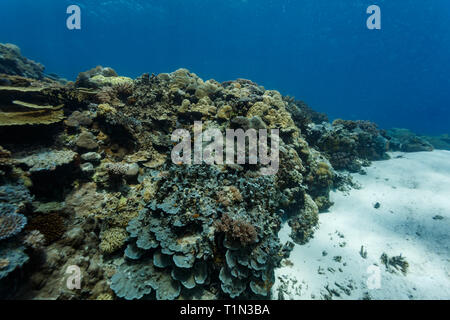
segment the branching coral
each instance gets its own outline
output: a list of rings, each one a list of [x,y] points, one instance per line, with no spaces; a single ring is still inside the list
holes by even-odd
[[[128,236],[126,230],[121,228],[113,228],[105,231],[101,233],[100,238],[101,238],[100,249],[103,253],[110,254],[114,252],[123,247]]]
[[[380,258],[381,262],[385,265],[387,271],[393,273],[397,271],[401,271],[404,275],[406,275],[409,267],[409,263],[406,260],[402,255],[391,257],[390,257],[385,253],[383,253]]]
[[[246,246],[253,243],[257,242],[257,233],[255,227],[249,223],[245,221],[232,219],[228,214],[224,214],[221,219],[216,225],[218,231],[227,234],[231,239],[238,240],[242,246]]]

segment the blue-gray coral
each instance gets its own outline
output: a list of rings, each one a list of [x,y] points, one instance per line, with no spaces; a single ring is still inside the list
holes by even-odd
[[[15,205],[4,203],[0,203],[0,240],[6,239],[11,237],[19,233],[24,228],[27,223],[27,218],[23,215],[16,212],[17,208]]]
[[[239,296],[245,292],[249,293],[253,292],[250,286],[251,281],[270,282],[262,276],[267,273],[273,273],[273,269],[280,259],[278,253],[281,247],[277,238],[273,236],[271,229],[276,230],[281,222],[281,216],[271,214],[277,211],[277,198],[272,178],[261,176],[242,178],[235,173],[224,172],[213,166],[199,165],[183,168],[174,164],[166,167],[167,179],[157,181],[159,188],[156,198],[148,203],[135,219],[131,220],[127,228],[130,235],[130,243],[125,252],[125,256],[136,262],[125,262],[132,264],[148,263],[147,257],[151,257],[152,265],[157,268],[148,269],[150,278],[163,271],[172,283],[177,283],[186,289],[190,289],[207,284],[208,272],[217,272],[217,277],[221,280],[223,293],[233,298]],[[253,244],[243,247],[239,242],[217,234],[216,222],[225,212],[237,219],[243,218],[258,226],[260,233]],[[231,208],[220,202],[224,185],[224,181],[228,184],[237,186],[234,191],[238,203]],[[225,253],[223,260],[227,265],[215,265],[214,260],[220,256],[220,250]],[[216,237],[221,238],[226,247],[216,247]],[[136,246],[147,253],[134,255]],[[176,208],[177,214],[170,211],[172,207]],[[176,198],[176,207],[167,203],[173,203]],[[241,199],[240,190],[245,190]],[[271,286],[266,286],[268,295]],[[213,268],[209,269],[208,262]]]
[[[157,270],[153,265],[151,260],[143,260],[141,264],[122,264],[111,279],[111,287],[118,297],[128,300],[140,299],[148,295],[153,291],[154,291],[158,300],[172,300],[178,297],[181,291],[181,287],[179,282],[174,280],[170,274],[165,270]]]
[[[52,151],[45,151],[38,153],[22,158],[18,159],[18,162],[23,164],[29,167],[29,171],[31,172],[54,171],[56,168],[73,163],[75,161],[78,154],[76,152],[69,150],[64,150],[56,151],[50,150]]]
[[[139,264],[133,265],[122,265],[114,275],[111,279],[111,287],[114,291],[117,296],[129,300],[140,299],[146,295],[151,293],[154,284],[149,278],[151,267]]]
[[[0,186],[0,202],[7,202],[15,205],[19,207],[25,205],[29,203],[33,200],[33,196],[31,196],[29,191],[24,185],[20,184],[7,184]]]
[[[0,279],[6,278],[5,277],[17,268],[25,264],[29,259],[29,258],[24,252],[25,247],[17,245],[13,243],[4,243],[0,245]]]

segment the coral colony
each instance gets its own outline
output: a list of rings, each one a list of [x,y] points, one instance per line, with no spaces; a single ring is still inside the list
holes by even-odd
[[[374,160],[386,158],[388,149],[425,150],[433,147],[422,139],[411,135],[390,136],[370,122],[337,120],[329,124],[327,117],[310,109],[306,104],[244,79],[220,83],[214,80],[205,81],[186,69],[155,75],[145,74],[134,80],[117,74],[113,69],[100,66],[80,74],[74,83],[43,74],[43,66],[22,56],[17,46],[0,44],[0,296],[4,298],[89,299],[229,299],[270,298],[275,269],[289,256],[294,244],[290,241],[281,244],[278,234],[283,220],[290,224],[292,241],[302,245],[312,238],[318,222],[318,213],[332,206],[329,196],[330,190],[351,183],[343,170],[357,172]],[[78,270],[82,278],[78,289],[65,285],[69,270]]]
[[[261,175],[272,174],[276,174],[279,167],[279,129],[271,129],[271,151],[269,157],[268,150],[268,138],[267,129],[260,129],[257,131],[251,128],[246,131],[242,129],[226,129],[226,158],[225,163],[231,165],[236,163],[240,165],[246,164],[248,158],[248,164],[256,165],[259,161],[263,165],[269,165],[271,168],[261,168]],[[202,133],[202,122],[194,121],[194,156],[192,162],[191,153],[191,135],[187,130],[181,129],[175,130],[171,137],[172,141],[183,140],[173,148],[171,155],[173,163],[193,164],[200,164],[203,162],[209,164],[224,164],[223,153],[224,139],[222,133],[219,129],[209,129]],[[248,141],[248,156],[246,150],[246,138]],[[210,143],[204,146],[205,141]]]

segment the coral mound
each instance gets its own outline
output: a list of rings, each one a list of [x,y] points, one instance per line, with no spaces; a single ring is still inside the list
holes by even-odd
[[[28,59],[22,56],[19,47],[13,44],[0,44],[0,73],[11,75],[17,75],[30,78],[38,79],[42,79],[43,77],[44,66],[41,64]]]
[[[0,129],[2,133],[0,152],[0,203],[1,207],[0,241],[15,241],[10,247],[1,242],[0,270],[4,277],[28,259],[23,251],[43,251],[47,259],[44,264],[29,263],[32,282],[38,297],[81,299],[94,298],[152,299],[223,298],[270,298],[275,269],[294,247],[292,242],[281,243],[278,234],[283,221],[287,221],[292,229],[291,239],[302,245],[312,238],[318,223],[318,213],[330,207],[329,193],[340,177],[336,169],[358,170],[370,161],[385,158],[387,136],[370,123],[339,120],[330,125],[325,116],[314,111],[301,102],[243,79],[221,83],[214,80],[205,81],[186,69],[155,75],[145,74],[134,80],[120,76],[111,68],[98,67],[80,74],[75,83],[62,84],[51,80],[34,81],[18,76],[4,76],[0,90]],[[261,163],[226,164],[201,162],[190,165],[172,162],[171,155],[174,145],[170,137],[176,129],[183,129],[192,134],[195,121],[202,121],[203,130],[212,129],[224,135],[228,129],[268,130],[268,142],[279,141],[279,166],[269,176],[261,173],[268,167]],[[85,277],[82,290],[70,292],[60,289],[66,266],[79,265]],[[27,221],[27,215],[29,222],[22,237],[21,231]],[[280,138],[271,132],[278,128]],[[16,136],[20,136],[20,143],[15,143]]]

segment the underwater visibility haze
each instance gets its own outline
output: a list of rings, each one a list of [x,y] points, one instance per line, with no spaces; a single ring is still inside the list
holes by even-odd
[[[388,1],[355,0],[351,1],[307,0],[240,0],[222,1],[218,0],[122,1],[61,1],[3,0],[0,5],[1,40],[19,45],[26,56],[44,64],[47,71],[73,80],[79,72],[97,65],[109,65],[121,74],[135,78],[144,72],[156,73],[172,71],[182,66],[194,72],[203,78],[224,81],[239,78],[250,79],[267,88],[277,89],[282,93],[300,98],[319,111],[328,113],[331,118],[361,119],[375,121],[383,128],[408,128],[420,134],[437,135],[448,133],[450,122],[449,58],[450,54],[450,5],[447,0],[422,1],[418,0]],[[65,26],[66,8],[75,3],[82,9],[82,30],[70,31]],[[373,4],[382,6],[382,30],[368,30],[366,8]]]
[[[389,299],[450,299],[450,76],[450,2],[446,0],[348,0],[88,0],[1,0],[0,5],[0,299],[186,300]]]

